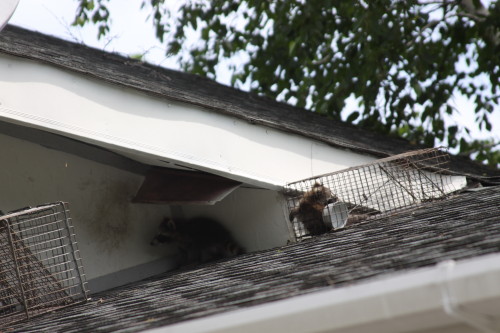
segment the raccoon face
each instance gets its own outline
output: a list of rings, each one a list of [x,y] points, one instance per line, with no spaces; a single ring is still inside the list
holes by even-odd
[[[311,199],[318,203],[325,204],[329,202],[330,201],[334,202],[336,199],[333,195],[330,189],[324,186],[319,183],[314,183],[313,187],[309,193],[304,196],[310,195],[310,199]]]
[[[150,243],[150,245],[155,246],[161,244],[167,244],[175,242],[178,240],[178,234],[176,230],[176,226],[173,220],[168,219],[170,218],[165,218],[162,222],[159,227],[159,234],[154,237]]]

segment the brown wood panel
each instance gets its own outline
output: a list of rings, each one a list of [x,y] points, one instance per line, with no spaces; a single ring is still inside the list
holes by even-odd
[[[139,203],[195,204],[213,204],[221,200],[242,184],[239,182],[222,177],[206,173],[201,172],[178,170],[162,168],[152,168],[146,175],[145,179],[133,201]]]

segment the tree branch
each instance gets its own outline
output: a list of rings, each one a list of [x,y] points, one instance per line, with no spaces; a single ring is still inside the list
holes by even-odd
[[[326,63],[331,59],[332,55],[330,52],[329,54],[328,54],[324,57],[321,59],[316,61],[312,61],[312,65],[321,65]]]
[[[480,2],[478,6],[475,5],[474,0],[461,0],[460,3],[461,8],[466,12],[462,13],[457,13],[457,15],[468,17],[478,22],[484,22],[490,14],[489,10]],[[486,30],[484,38],[489,41],[496,46],[500,45],[500,32],[493,30],[495,29],[491,27]]]
[[[460,5],[464,11],[468,14],[478,18],[480,21],[484,21],[486,17],[490,14],[487,8],[485,8],[483,4],[479,0],[479,5],[476,7],[475,3],[474,5],[474,0],[461,0]]]

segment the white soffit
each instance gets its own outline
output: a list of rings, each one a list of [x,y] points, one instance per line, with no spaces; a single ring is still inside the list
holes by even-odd
[[[292,180],[307,178],[318,174],[335,171],[374,160],[372,157],[334,148],[307,138],[256,125],[190,105],[171,102],[142,94],[132,90],[103,83],[50,66],[10,56],[0,54],[0,119],[25,126],[37,128],[103,147],[147,164],[167,167],[171,164],[208,172],[249,184],[275,189]]]

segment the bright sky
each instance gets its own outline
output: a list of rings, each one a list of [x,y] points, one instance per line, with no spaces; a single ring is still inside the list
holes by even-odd
[[[110,52],[115,52],[130,55],[145,54],[144,59],[150,63],[174,69],[179,68],[174,58],[167,58],[162,46],[155,38],[154,31],[151,23],[147,21],[147,13],[140,11],[141,0],[130,0],[110,1],[109,7],[111,12],[112,28],[110,36],[104,40],[97,40],[96,28],[92,26],[81,28],[70,27],[76,11],[77,2],[68,0],[20,0],[19,4],[9,23],[33,30],[89,45]],[[461,126],[470,128],[473,138],[486,138],[491,137],[492,133],[484,133],[474,126],[474,104],[462,97],[458,97],[455,102],[459,113],[454,116]],[[500,106],[489,116],[493,126],[493,135],[498,143],[500,139]],[[228,73],[221,69],[218,73],[218,80],[222,83],[228,84],[230,78]]]

